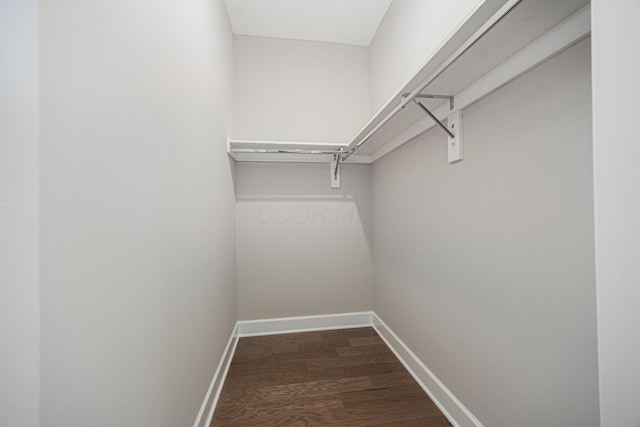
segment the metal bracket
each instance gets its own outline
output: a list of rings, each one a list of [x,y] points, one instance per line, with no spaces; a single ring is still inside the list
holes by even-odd
[[[341,173],[340,175],[341,168],[342,154],[335,154],[331,163],[330,173],[331,185],[331,189],[337,189],[341,187]],[[339,150],[341,153],[344,149],[340,146]]]
[[[419,101],[414,98],[413,101],[417,106],[423,110],[429,117],[435,121],[437,125],[441,127],[451,138],[455,138],[455,136],[432,112]]]
[[[450,111],[454,109],[454,96],[444,95],[443,95],[421,94],[416,94],[413,98],[414,102],[416,98],[427,99],[448,99],[449,101],[449,105]],[[403,100],[410,96],[410,93],[405,93],[401,96]]]
[[[414,98],[413,102],[420,108],[441,128],[448,134],[448,161],[451,163],[461,160],[463,156],[462,147],[462,120],[460,111],[456,111],[447,118],[448,126],[446,126],[426,107],[419,101]]]

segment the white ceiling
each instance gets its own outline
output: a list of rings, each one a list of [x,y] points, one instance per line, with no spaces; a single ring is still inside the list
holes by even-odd
[[[369,46],[392,0],[225,0],[234,34],[330,42]]]

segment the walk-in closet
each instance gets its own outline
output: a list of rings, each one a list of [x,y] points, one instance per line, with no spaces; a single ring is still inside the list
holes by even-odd
[[[639,3],[635,0],[178,0],[159,1],[1,0],[0,17],[0,427],[163,426],[285,426],[628,427],[639,425],[640,359],[640,169],[633,164],[640,154],[640,136],[632,103],[640,96]]]

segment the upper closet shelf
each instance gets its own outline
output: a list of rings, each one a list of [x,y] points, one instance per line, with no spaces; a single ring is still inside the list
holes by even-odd
[[[486,0],[471,13],[414,75],[371,119],[349,144],[297,142],[255,141],[229,140],[229,153],[236,161],[332,162],[332,175],[337,179],[340,162],[371,163],[436,125],[440,125],[449,142],[449,160],[454,161],[462,158],[462,110],[556,54],[590,35],[590,0]]]
[[[332,161],[336,155],[342,155],[348,151],[348,143],[310,142],[295,142],[289,141],[285,142],[271,141],[239,140],[228,139],[228,154],[237,161],[291,162],[315,163],[320,162],[324,163]],[[348,159],[347,163],[371,163],[370,156],[355,154]]]

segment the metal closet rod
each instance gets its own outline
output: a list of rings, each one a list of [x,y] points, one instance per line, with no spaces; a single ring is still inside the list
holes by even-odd
[[[375,133],[395,116],[400,111],[405,108],[408,103],[412,102],[415,98],[441,75],[493,28],[517,6],[522,0],[511,0],[506,3],[478,30],[439,67],[424,82],[402,99],[400,103],[359,142],[342,156],[343,161],[349,157],[371,138]]]
[[[327,155],[331,155],[335,156],[344,154],[346,152],[341,150],[330,151],[322,150],[294,149],[252,149],[248,148],[242,149],[235,149],[235,148],[231,150],[235,153],[250,153],[279,154],[304,154]]]

